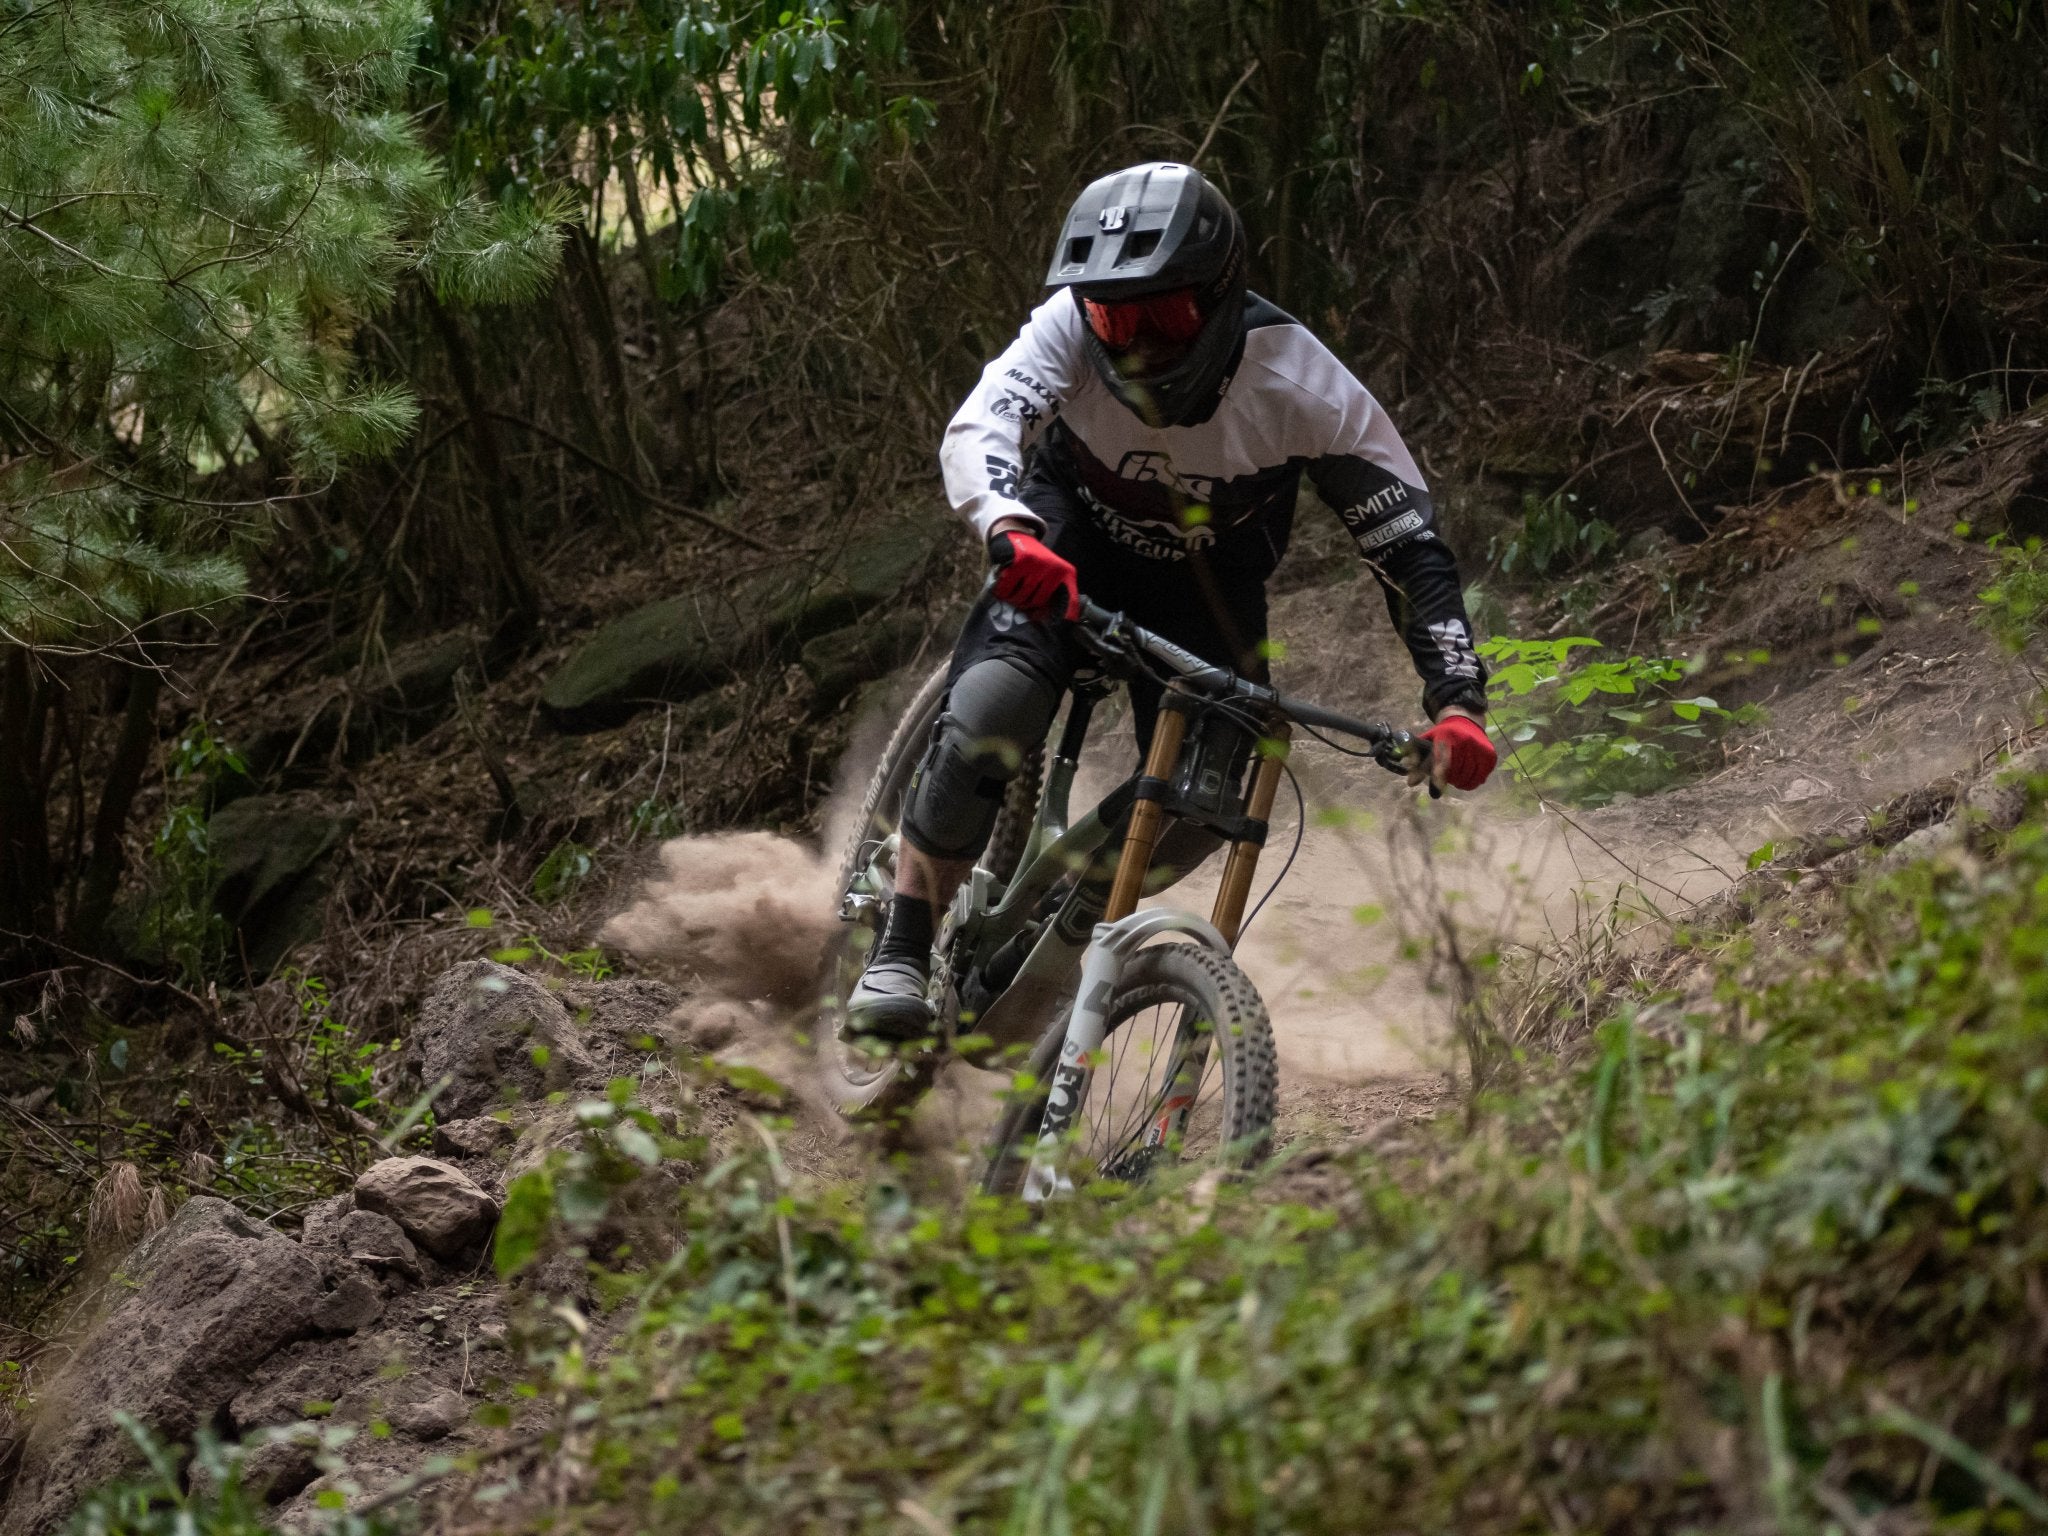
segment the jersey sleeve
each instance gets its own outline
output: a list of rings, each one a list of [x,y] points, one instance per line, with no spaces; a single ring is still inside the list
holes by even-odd
[[[1078,306],[1064,288],[1034,311],[1014,342],[989,364],[945,431],[939,456],[949,501],[985,541],[995,521],[1014,517],[1042,530],[1044,522],[1016,499],[1025,454],[1078,386],[1086,365]]]
[[[1424,706],[1431,716],[1450,704],[1481,711],[1485,708],[1485,670],[1475,651],[1457,561],[1437,530],[1433,504],[1420,472],[1389,417],[1366,388],[1325,349],[1317,347],[1326,365],[1313,390],[1328,412],[1328,437],[1307,467],[1312,484],[1345,525],[1383,590],[1391,617],[1424,683]]]

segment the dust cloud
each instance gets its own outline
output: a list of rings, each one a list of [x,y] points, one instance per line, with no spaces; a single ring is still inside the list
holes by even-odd
[[[598,938],[647,964],[694,979],[705,990],[744,1002],[788,1009],[810,1001],[821,955],[835,925],[833,870],[826,858],[795,839],[761,831],[678,837],[660,848],[657,866],[631,904],[607,921]]]

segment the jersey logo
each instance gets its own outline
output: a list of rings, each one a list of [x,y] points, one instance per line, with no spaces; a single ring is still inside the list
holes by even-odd
[[[1124,228],[1127,218],[1127,205],[1109,205],[1102,210],[1098,216],[1098,223],[1103,233],[1116,233]]]
[[[1436,645],[1443,660],[1446,676],[1477,681],[1480,674],[1477,658],[1471,646],[1469,634],[1463,621],[1452,619],[1429,624],[1426,629]]]
[[[1012,367],[1005,370],[1005,377],[1015,383],[1019,384],[1050,406],[1055,402],[1054,392],[1042,382],[1019,368]]]
[[[1137,483],[1152,483],[1165,485],[1194,501],[1206,503],[1212,501],[1216,480],[1213,476],[1180,474],[1173,469],[1170,456],[1163,452],[1138,450],[1125,453],[1116,470],[1119,478]]]
[[[1423,528],[1425,519],[1419,511],[1410,511],[1375,529],[1364,532],[1356,531],[1364,520],[1359,514],[1360,509],[1352,508],[1343,513],[1343,520],[1355,531],[1355,541],[1361,552],[1368,552],[1399,540]]]
[[[1041,421],[1043,414],[1038,406],[1019,392],[996,386],[991,389],[988,403],[991,413],[999,419],[1028,428],[1036,427]]]

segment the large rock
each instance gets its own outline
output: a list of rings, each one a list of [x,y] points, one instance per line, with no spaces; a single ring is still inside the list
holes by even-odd
[[[789,596],[778,602],[766,621],[769,635],[774,642],[792,647],[846,626],[900,594],[925,567],[935,549],[937,533],[945,526],[933,520],[903,525],[846,548],[828,567],[804,577]]]
[[[805,645],[800,654],[801,665],[813,683],[819,712],[829,710],[856,692],[861,685],[910,662],[928,633],[925,614],[911,609],[890,614],[870,617],[859,623],[817,636]]]
[[[384,1159],[373,1164],[357,1178],[355,1189],[358,1217],[370,1212],[391,1218],[411,1239],[436,1257],[452,1261],[476,1251],[491,1231],[498,1216],[498,1202],[459,1169],[435,1158],[415,1156]]]
[[[340,1224],[340,1250],[349,1261],[372,1270],[394,1272],[416,1281],[423,1279],[420,1264],[413,1242],[399,1222],[373,1201],[367,1207],[350,1211]]]
[[[651,705],[688,699],[728,680],[745,657],[768,649],[762,618],[785,580],[748,582],[735,595],[716,590],[696,592],[651,603],[601,627],[546,683],[540,697],[541,710],[558,729],[575,733],[615,727]]]
[[[1969,818],[2002,833],[2018,826],[2027,811],[2034,781],[2048,774],[2048,745],[2026,748],[1978,779],[1963,796],[1964,813]]]
[[[935,520],[900,526],[845,548],[829,564],[810,570],[782,569],[749,579],[733,590],[699,590],[644,606],[603,626],[549,679],[541,694],[542,710],[559,729],[578,732],[611,728],[651,705],[690,699],[726,681],[744,664],[793,655],[807,641],[848,624],[901,594],[926,566],[946,525]]]
[[[447,1085],[435,1100],[436,1117],[457,1120],[488,1113],[510,1102],[535,1099],[598,1075],[599,1071],[560,1000],[530,976],[492,961],[475,961],[456,966],[440,978],[426,1000],[405,1049],[428,1088],[446,1078]]]
[[[113,1417],[125,1411],[167,1442],[188,1441],[197,1428],[215,1421],[263,1361],[282,1345],[315,1332],[324,1300],[320,1266],[291,1239],[242,1217],[223,1201],[197,1196],[161,1231],[141,1245],[116,1275],[112,1293],[122,1298],[93,1331],[71,1366],[44,1392],[0,1529],[4,1536],[41,1536],[60,1527],[82,1494],[137,1467],[141,1453]]]
[[[332,815],[296,795],[257,795],[235,800],[215,811],[207,823],[208,851],[216,866],[213,905],[236,931],[236,951],[254,975],[267,975],[292,948],[319,936],[328,889],[326,860],[352,829],[353,819]]]

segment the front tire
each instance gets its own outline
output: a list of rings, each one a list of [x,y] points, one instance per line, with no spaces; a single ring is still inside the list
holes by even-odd
[[[1268,1013],[1252,982],[1230,957],[1200,945],[1176,944],[1139,949],[1126,966],[1111,1000],[1105,1036],[1067,1151],[1077,1178],[1089,1175],[1138,1185],[1169,1165],[1199,1163],[1242,1169],[1261,1161],[1270,1149],[1277,1094],[1277,1060]],[[1063,1040],[1063,1029],[1054,1028],[1041,1038],[991,1136],[981,1187],[986,1194],[1013,1195],[1020,1191],[1040,1134],[1051,1079]]]

